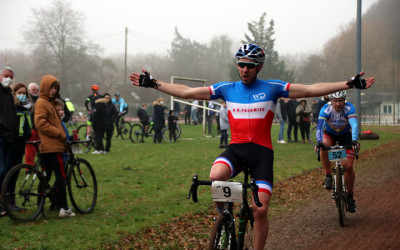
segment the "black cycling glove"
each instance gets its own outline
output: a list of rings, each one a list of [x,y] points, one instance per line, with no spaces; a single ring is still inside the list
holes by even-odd
[[[158,88],[158,81],[155,79],[153,77],[148,71],[145,71],[144,74],[141,74],[139,80],[139,85],[140,87],[144,87],[148,88],[149,87],[154,88]]]
[[[324,146],[325,145],[321,142],[318,142],[317,144],[317,148],[323,148]]]
[[[348,88],[352,88],[354,87],[358,89],[365,89],[366,87],[366,83],[365,79],[360,79],[361,75],[359,74],[355,75],[357,76],[353,76],[346,84],[350,87]]]

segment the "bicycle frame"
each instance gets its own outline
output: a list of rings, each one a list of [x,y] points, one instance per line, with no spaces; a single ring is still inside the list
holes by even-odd
[[[262,203],[259,201],[258,194],[258,187],[252,178],[248,183],[249,177],[249,172],[247,168],[244,172],[244,182],[240,184],[242,184],[242,199],[239,216],[238,238],[236,240],[235,228],[235,221],[233,210],[233,202],[228,201],[224,202],[224,210],[220,216],[224,216],[226,231],[228,231],[230,236],[234,235],[235,237],[230,237],[229,249],[236,249],[237,245],[239,249],[243,249],[245,242],[245,237],[248,236],[249,238],[253,237],[246,235],[246,227],[249,222],[252,229],[254,221],[252,210],[250,208],[247,198],[247,188],[251,189],[253,193],[253,198],[257,206],[261,207]],[[198,202],[197,195],[197,189],[199,185],[212,185],[212,181],[198,180],[198,175],[194,175],[192,179],[192,184],[189,193],[188,200],[192,194],[192,199],[194,202]],[[210,244],[216,245],[212,241],[215,236],[213,237],[217,230],[223,230],[220,228],[216,229],[223,218],[219,217],[213,230]],[[217,232],[218,236],[218,240],[222,236]]]

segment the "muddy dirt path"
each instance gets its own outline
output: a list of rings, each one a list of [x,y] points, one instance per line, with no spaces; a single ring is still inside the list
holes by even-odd
[[[267,249],[400,249],[400,194],[399,190],[400,184],[400,142],[392,144],[388,147],[377,152],[365,154],[355,167],[361,169],[356,170],[355,198],[357,206],[357,212],[353,214],[346,213],[346,227],[341,227],[338,220],[338,213],[334,201],[330,199],[328,191],[319,194],[303,205],[297,207],[289,212],[280,214],[271,220],[269,237],[267,243]]]

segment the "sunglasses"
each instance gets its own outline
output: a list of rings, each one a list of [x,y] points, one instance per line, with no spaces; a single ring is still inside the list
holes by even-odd
[[[260,63],[246,62],[238,61],[237,64],[240,68],[243,68],[248,67],[246,68],[251,69],[258,66],[259,64]]]

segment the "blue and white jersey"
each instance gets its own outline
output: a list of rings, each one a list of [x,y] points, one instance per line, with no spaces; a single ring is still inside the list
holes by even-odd
[[[281,97],[288,97],[290,84],[286,82],[278,80],[257,80],[250,84],[244,84],[240,81],[236,82],[223,82],[215,84],[209,87],[210,93],[210,97],[212,100],[220,98],[225,100],[228,113],[229,122],[232,135],[231,143],[245,143],[252,142],[272,149],[271,136],[271,127],[274,116],[276,101]]]
[[[322,107],[319,114],[316,136],[318,142],[322,142],[323,132],[324,130],[330,134],[339,135],[348,133],[352,132],[352,140],[358,140],[358,127],[356,111],[354,107],[350,102],[346,102],[343,110],[339,111],[335,111],[330,102]]]
[[[128,106],[127,104],[122,97],[120,97],[118,101],[114,97],[112,100],[112,104],[114,104],[118,112],[119,111],[121,114]]]

